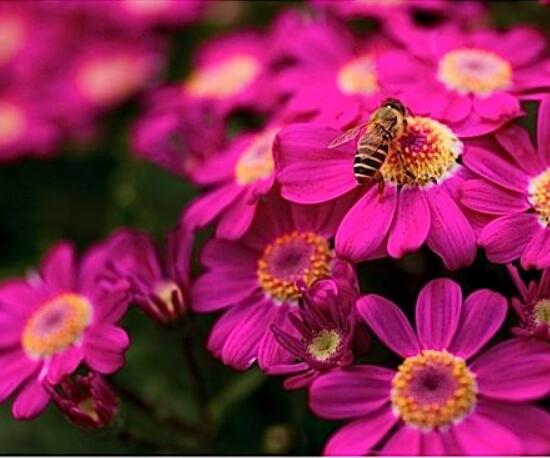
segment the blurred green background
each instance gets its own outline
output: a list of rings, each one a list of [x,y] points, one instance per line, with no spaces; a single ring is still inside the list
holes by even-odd
[[[83,432],[72,426],[52,407],[33,422],[17,422],[11,418],[9,403],[0,407],[0,454],[36,453],[117,454],[140,453],[283,454],[319,454],[328,435],[338,424],[316,418],[308,412],[306,395],[302,392],[290,393],[283,391],[280,378],[266,378],[256,369],[241,374],[224,367],[206,352],[204,344],[214,317],[191,316],[186,324],[166,331],[136,310],[132,310],[123,322],[132,339],[125,368],[112,379],[127,394],[122,397],[120,414],[112,428],[97,432]],[[128,129],[139,110],[139,100],[134,100],[103,118],[101,131],[92,145],[66,145],[59,156],[49,161],[28,160],[0,168],[0,278],[24,274],[54,241],[63,238],[74,240],[81,250],[99,240],[121,225],[145,229],[160,241],[166,231],[174,225],[182,208],[198,192],[188,184],[148,163],[135,161],[128,152]],[[481,287],[491,287],[509,296],[514,293],[504,268],[490,265],[480,253],[474,266],[451,275],[444,270],[439,259],[424,250],[397,263],[384,260],[361,266],[362,291],[383,294],[405,306],[410,314],[416,296],[425,281],[444,274],[460,281],[466,293]],[[242,2],[241,16],[235,21],[223,24],[206,21],[173,34],[167,81],[181,78],[188,66],[194,48],[212,35],[247,25],[265,27],[279,10],[298,2]],[[528,1],[490,2],[492,23],[499,26],[521,23],[537,24],[549,35],[550,9]],[[392,363],[391,356],[376,340],[364,361]],[[525,124],[533,130],[535,111],[530,106]],[[178,418],[198,426],[199,431],[188,433]],[[195,360],[196,371],[188,364]]]

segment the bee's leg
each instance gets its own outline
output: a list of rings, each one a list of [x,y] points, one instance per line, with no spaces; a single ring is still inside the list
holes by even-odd
[[[378,170],[374,176],[375,181],[376,180],[378,191],[378,198],[380,202],[383,198],[384,191],[385,187],[385,183],[384,178],[381,172],[379,171]]]
[[[408,168],[408,165],[406,160],[402,152],[399,148],[395,148],[395,151],[398,159],[404,171],[408,178],[414,180],[416,177],[412,171]]]

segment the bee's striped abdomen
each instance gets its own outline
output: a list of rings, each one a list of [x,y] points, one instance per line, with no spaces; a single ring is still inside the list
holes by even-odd
[[[359,142],[354,160],[354,175],[358,182],[362,184],[368,182],[381,168],[388,154],[389,142],[389,138],[378,139],[374,140],[368,136],[367,136]]]

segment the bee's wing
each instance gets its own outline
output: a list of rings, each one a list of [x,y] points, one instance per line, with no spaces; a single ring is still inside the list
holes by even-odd
[[[346,131],[339,135],[330,142],[327,146],[328,149],[332,149],[337,147],[350,141],[359,135],[362,130],[364,129],[368,122],[364,122]]]

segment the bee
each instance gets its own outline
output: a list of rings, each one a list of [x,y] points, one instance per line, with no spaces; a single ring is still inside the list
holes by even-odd
[[[406,130],[407,126],[406,116],[410,112],[398,99],[388,98],[382,102],[379,108],[372,114],[368,120],[344,132],[329,143],[327,147],[332,149],[348,142],[359,136],[353,165],[354,176],[359,184],[366,184],[375,179],[378,184],[379,194],[382,194],[384,187],[384,181],[381,171],[382,167],[389,155],[390,151],[395,151],[404,171],[411,179],[415,177],[406,166],[406,162],[396,142]]]

